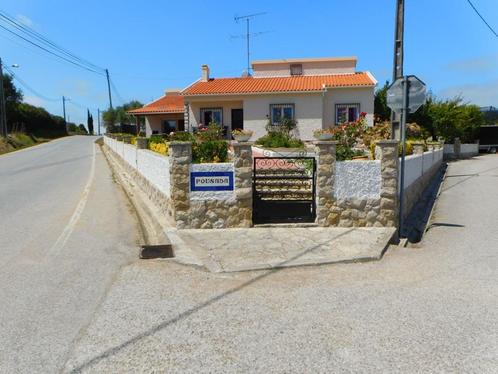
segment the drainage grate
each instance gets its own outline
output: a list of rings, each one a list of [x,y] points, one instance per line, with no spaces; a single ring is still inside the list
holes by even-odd
[[[174,253],[171,244],[166,244],[164,245],[142,245],[140,252],[140,258],[143,259],[167,258],[174,258]]]

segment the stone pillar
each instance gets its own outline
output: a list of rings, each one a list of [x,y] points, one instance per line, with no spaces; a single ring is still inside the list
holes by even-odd
[[[189,182],[190,172],[190,165],[192,161],[192,144],[189,142],[178,142],[174,141],[169,143],[170,157],[169,156],[170,168],[170,184],[171,202],[173,206],[173,215],[178,229],[188,227],[190,223],[189,211],[190,205],[189,196],[190,180]]]
[[[383,140],[376,143],[376,158],[381,161],[381,192],[380,215],[378,222],[387,227],[394,227],[398,225],[398,180],[399,170],[398,144],[398,140]]]
[[[338,213],[333,211],[334,203],[333,191],[335,170],[337,141],[315,141],[315,149],[317,161],[316,190],[316,221],[319,226],[325,226],[337,225],[340,217]]]
[[[148,147],[148,142],[147,138],[139,137],[136,138],[136,143],[137,149],[147,149]]]
[[[461,142],[459,138],[455,138],[454,143],[454,156],[456,159],[460,159],[461,155]]]
[[[227,220],[227,227],[252,227],[252,221],[253,198],[252,191],[252,170],[253,166],[252,151],[252,142],[239,142],[233,141],[232,145],[234,152],[234,183],[236,202],[236,206],[230,208],[231,212]]]
[[[413,154],[423,154],[424,152],[424,144],[422,143],[413,143]]]

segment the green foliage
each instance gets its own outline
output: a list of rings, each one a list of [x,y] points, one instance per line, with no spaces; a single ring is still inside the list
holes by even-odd
[[[88,133],[88,132],[85,126],[83,125],[85,124],[80,124],[78,127],[80,132],[83,134],[87,135]]]
[[[425,104],[416,112],[408,117],[409,122],[415,122],[422,127],[422,137],[435,139],[437,137],[441,137],[451,144],[456,137],[460,138],[463,143],[470,143],[475,141],[478,136],[480,126],[485,125],[485,119],[483,114],[477,106],[463,103],[462,97],[458,97],[447,100],[439,100],[430,94]]]
[[[179,131],[175,132],[168,138],[172,141],[186,141],[193,142],[195,141],[195,137],[191,133],[182,131]]]
[[[376,120],[380,122],[390,120],[391,113],[391,109],[387,105],[387,91],[390,82],[386,81],[383,87],[376,90],[375,94],[374,105],[374,116]]]
[[[228,159],[228,143],[223,140],[206,140],[208,141],[196,142],[193,144],[192,155],[194,164],[195,163],[226,162]]]
[[[160,135],[152,135],[148,138],[148,142],[149,144],[156,143],[164,143],[165,141],[165,139]]]
[[[260,138],[256,142],[256,144],[260,145],[266,148],[304,148],[304,143],[300,139],[294,138],[281,132],[269,132],[269,133]]]
[[[103,119],[108,132],[115,132],[120,131],[115,124],[126,124],[124,125],[136,124],[136,117],[127,114],[127,111],[134,109],[140,108],[144,105],[142,103],[136,100],[133,100],[129,102],[111,109],[110,108],[102,113]]]
[[[196,134],[197,137],[202,141],[217,140],[221,140],[223,136],[223,131],[221,127],[215,123],[210,123],[207,127],[203,127],[198,130]]]
[[[304,142],[294,136],[290,133],[297,127],[297,122],[294,120],[283,118],[278,125],[272,124],[269,120],[266,126],[267,134],[260,138],[256,140],[256,144],[260,145],[267,148],[304,148]]]
[[[343,144],[338,144],[336,147],[336,160],[339,161],[351,160],[353,157],[358,156],[364,156],[364,152],[360,150],[356,150]]]

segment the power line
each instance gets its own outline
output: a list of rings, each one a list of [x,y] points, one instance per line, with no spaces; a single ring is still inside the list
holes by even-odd
[[[40,93],[34,89],[30,86],[24,81],[15,74],[14,74],[12,70],[6,66],[3,67],[12,75],[12,77],[24,87],[34,94],[38,97],[44,100],[53,102],[57,102],[60,100],[58,99],[50,98]]]
[[[20,35],[6,27],[0,24],[0,27],[16,36],[33,45],[43,50],[48,53],[49,53],[74,65],[98,74],[103,75],[103,74],[95,70],[86,67],[69,59],[68,59],[63,56],[61,56],[50,50]]]
[[[110,79],[110,83],[114,92],[118,99],[121,103],[122,104],[124,104],[126,102],[120,94],[117,89],[112,79]]]
[[[52,48],[68,57],[77,61],[82,64],[95,70],[99,70],[103,71],[103,68],[96,65],[87,60],[80,57],[72,53],[68,50],[53,42],[44,36],[33,29],[19,22],[5,12],[0,11],[0,17],[16,28],[22,32],[44,44],[50,48]]]
[[[471,1],[472,0],[466,0],[475,12],[485,24],[494,35],[498,38],[498,34],[493,28],[486,20],[477,9]]]

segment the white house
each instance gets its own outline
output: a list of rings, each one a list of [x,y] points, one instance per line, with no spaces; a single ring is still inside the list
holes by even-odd
[[[276,125],[282,117],[294,119],[299,123],[297,130],[302,140],[312,140],[314,129],[327,128],[345,121],[357,120],[361,112],[365,112],[367,123],[373,126],[374,100],[374,89],[377,82],[369,72],[356,72],[357,57],[352,57],[329,58],[289,59],[256,61],[252,63],[253,75],[233,78],[210,78],[208,65],[202,65],[202,77],[181,92],[186,106],[185,115],[185,125],[190,129],[212,122],[216,122],[227,128],[228,131],[238,128],[254,130],[253,141],[265,134],[265,126],[269,120]]]

